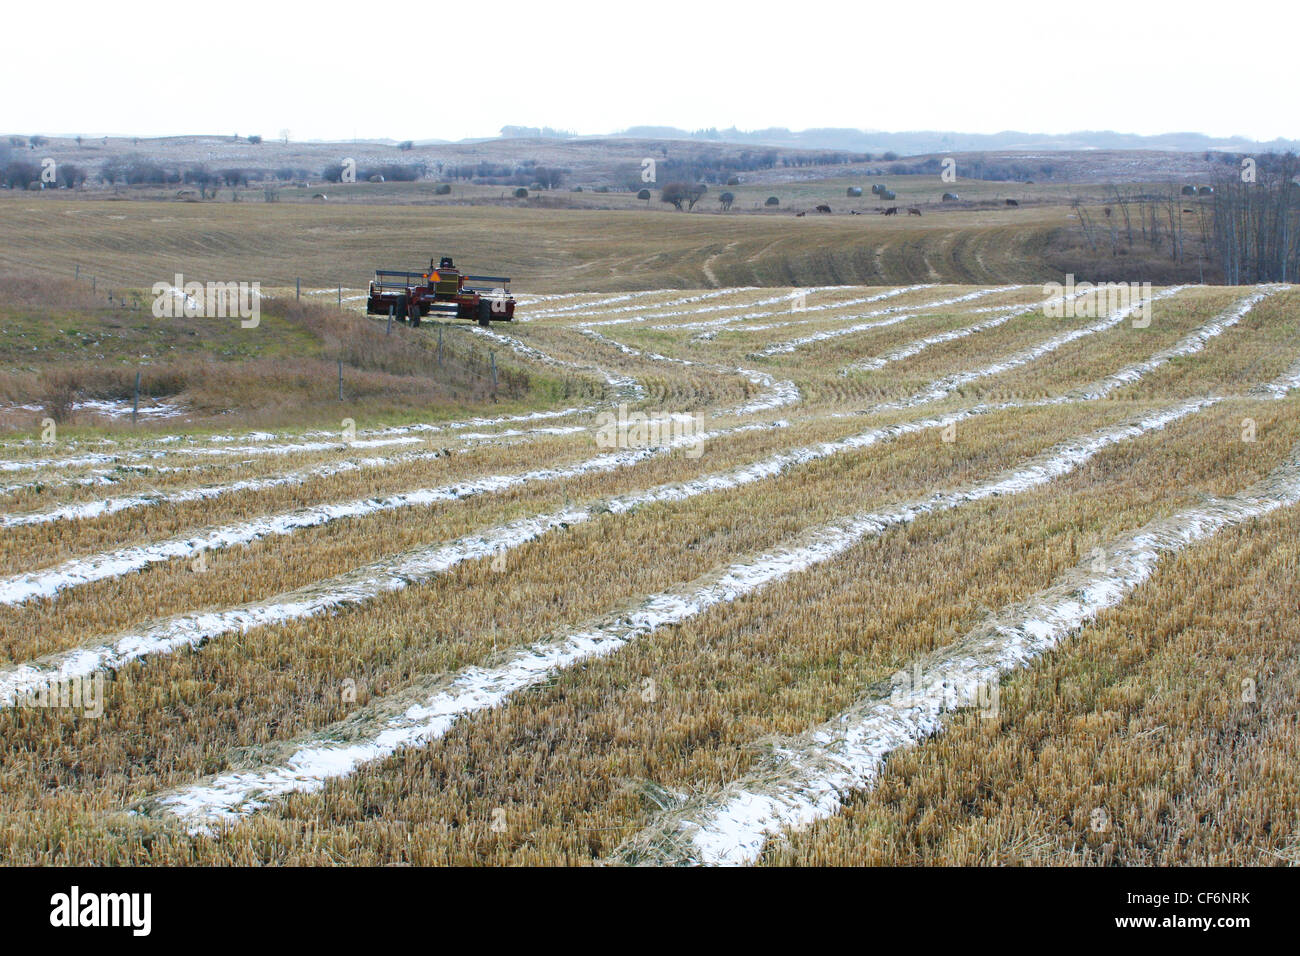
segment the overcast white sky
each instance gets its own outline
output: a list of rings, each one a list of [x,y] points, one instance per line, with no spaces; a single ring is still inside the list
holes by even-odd
[[[1061,132],[1099,128],[1146,134],[1186,130],[1259,139],[1300,138],[1300,2],[1271,0],[1210,6],[1108,0],[1068,6],[1048,0],[924,0],[872,5],[814,0],[707,3],[696,0],[442,3],[395,1],[371,4],[226,0],[212,4],[65,0],[41,15],[10,10],[0,40],[4,96],[0,133],[167,135],[189,133],[278,135],[286,127],[294,139],[459,138],[495,135],[503,124],[544,125],[595,134],[643,124],[683,127],[854,127],[866,129]]]

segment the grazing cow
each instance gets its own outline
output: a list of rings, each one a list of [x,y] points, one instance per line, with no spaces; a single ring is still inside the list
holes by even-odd
[[[882,210],[882,214],[887,216],[894,215],[898,214],[898,207],[890,207]]]
[[[859,211],[855,210],[850,210],[850,214],[853,215],[860,215]]]
[[[796,213],[796,217],[802,217],[806,215],[806,211],[803,211]]]
[[[1108,206],[1109,207],[1104,207],[1103,212],[1105,217],[1109,218],[1112,213],[1112,208]]]
[[[945,202],[957,201],[959,198],[958,194],[949,192],[945,192],[942,196],[942,201]]]
[[[1011,207],[1018,207],[1019,205],[1018,201],[1014,199],[1006,199],[1005,202],[1006,206]]]
[[[1181,210],[1183,214],[1193,214],[1195,210],[1185,208]]]
[[[911,215],[921,216],[922,214],[920,209],[916,207],[908,207],[908,214]]]
[[[322,193],[317,193],[312,196],[313,201],[327,201],[327,196]]]
[[[820,204],[815,207],[817,212],[822,213],[828,214],[832,212],[831,207],[825,204]]]

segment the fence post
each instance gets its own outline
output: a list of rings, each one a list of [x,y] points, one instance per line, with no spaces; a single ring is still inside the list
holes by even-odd
[[[78,265],[77,263],[76,268],[75,278],[79,281],[79,263]]]
[[[341,403],[344,400],[343,395],[343,365],[340,358],[338,361],[338,399]]]
[[[92,275],[92,294],[96,294],[96,277]]]
[[[133,402],[132,411],[132,425],[136,424],[141,381],[141,371],[137,370],[135,381]]]
[[[296,300],[300,300],[301,294],[301,280],[299,276],[296,280]]]
[[[438,331],[438,365],[441,367],[443,363],[443,329],[440,324]]]
[[[490,358],[491,376],[493,396],[495,399],[497,390],[497,370],[495,360],[495,351],[490,351]]]
[[[394,314],[394,306],[390,304],[388,312],[388,317],[386,329],[386,335],[390,335],[391,331]]]
[[[341,296],[342,289],[340,284],[338,291],[338,308],[341,309],[342,307],[342,294]]]

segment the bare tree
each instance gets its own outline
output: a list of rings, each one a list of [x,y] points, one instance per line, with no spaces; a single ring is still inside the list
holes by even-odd
[[[1226,283],[1291,282],[1300,271],[1300,184],[1296,182],[1300,169],[1300,159],[1292,153],[1256,157],[1258,174],[1249,180],[1243,175],[1220,179],[1210,197],[1213,211],[1212,244]]]

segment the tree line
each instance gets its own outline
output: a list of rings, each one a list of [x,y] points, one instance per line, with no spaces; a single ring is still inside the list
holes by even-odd
[[[1212,229],[1211,246],[1225,283],[1235,285],[1269,282],[1294,282],[1300,271],[1300,158],[1289,152],[1240,158],[1234,174],[1220,177],[1215,185],[1212,200]]]

